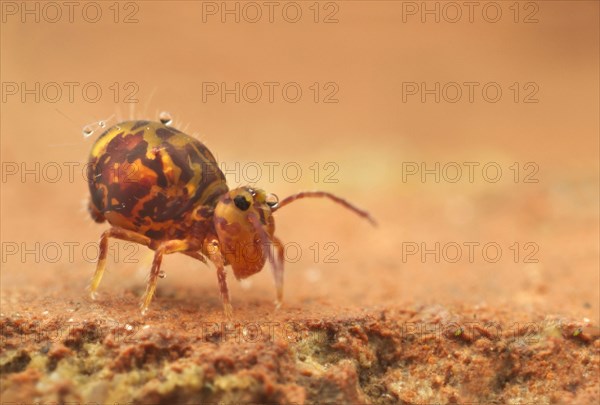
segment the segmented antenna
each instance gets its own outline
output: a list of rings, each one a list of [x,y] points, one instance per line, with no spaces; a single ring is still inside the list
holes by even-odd
[[[347,201],[335,195],[328,192],[320,191],[307,191],[303,192],[300,192],[287,197],[280,201],[271,211],[275,211],[295,201],[300,199],[312,197],[319,198],[328,198],[350,210],[356,214],[368,220],[373,226],[377,226],[377,222],[375,220],[368,212],[358,208]]]

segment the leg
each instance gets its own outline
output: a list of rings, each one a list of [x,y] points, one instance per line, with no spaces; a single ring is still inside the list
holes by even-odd
[[[170,240],[160,244],[155,253],[150,274],[145,293],[142,298],[141,308],[142,314],[146,313],[151,302],[155,291],[160,271],[160,267],[163,255],[171,253],[185,251],[188,247],[188,243],[184,240]]]
[[[273,243],[277,251],[277,256],[275,259],[271,254],[271,265],[273,272],[274,279],[276,288],[276,299],[275,304],[277,309],[281,307],[283,298],[283,286],[284,264],[284,249],[283,244],[277,237],[273,236]]]
[[[193,258],[202,262],[205,264],[208,264],[206,259],[204,255],[203,256],[200,252],[194,251],[188,251],[184,252],[180,252],[182,253]]]
[[[108,239],[111,237],[144,245],[149,246],[151,239],[145,236],[132,231],[117,227],[113,227],[103,232],[100,240],[99,249],[99,255],[96,270],[89,286],[90,298],[94,299],[95,297],[96,291],[102,278],[105,267],[108,248]]]
[[[218,240],[214,239],[207,239],[204,244],[204,251],[215,265],[217,269],[217,274],[220,291],[225,314],[228,319],[231,319],[233,311],[230,300],[226,277],[226,273],[224,265],[224,259],[221,253]]]

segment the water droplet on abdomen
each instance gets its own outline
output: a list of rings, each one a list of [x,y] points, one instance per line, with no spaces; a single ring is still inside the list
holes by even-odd
[[[165,111],[164,111],[159,114],[159,119],[162,124],[166,125],[170,125],[172,122],[172,118],[171,114]]]
[[[82,132],[84,137],[89,137],[94,134],[94,130],[91,126],[87,125],[83,128]]]

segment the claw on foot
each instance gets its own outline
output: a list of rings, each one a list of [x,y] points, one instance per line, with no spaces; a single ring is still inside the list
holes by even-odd
[[[149,308],[150,307],[143,302],[140,305],[140,311],[141,315],[146,315],[148,312]]]
[[[141,315],[146,315],[148,311],[150,304],[151,303],[154,291],[152,290],[146,292],[143,297],[140,305]]]
[[[229,303],[224,303],[224,313],[227,318],[227,319],[231,320],[233,316],[233,309],[231,304]]]

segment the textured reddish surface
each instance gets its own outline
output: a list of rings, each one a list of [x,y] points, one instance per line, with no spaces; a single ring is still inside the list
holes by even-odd
[[[600,334],[597,325],[541,314],[525,314],[485,307],[463,307],[449,308],[438,306],[402,308],[339,309],[329,314],[314,307],[284,310],[274,316],[265,307],[269,304],[254,302],[250,310],[237,312],[245,320],[227,323],[214,311],[199,311],[195,305],[172,298],[159,298],[156,307],[161,310],[144,318],[137,316],[136,300],[128,293],[107,306],[72,300],[67,307],[51,303],[44,306],[16,304],[28,310],[17,316],[2,316],[3,401],[26,401],[32,398],[54,401],[160,403],[236,402],[251,403],[306,403],[322,402],[345,403],[517,402],[522,403],[593,403],[599,396],[598,385]],[[16,300],[27,298],[11,295]],[[63,317],[50,315],[63,312]]]

